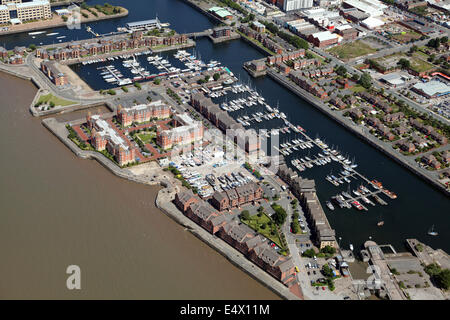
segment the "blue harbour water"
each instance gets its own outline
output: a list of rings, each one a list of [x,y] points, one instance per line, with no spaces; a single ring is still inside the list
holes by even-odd
[[[360,212],[354,209],[338,209],[331,211],[325,206],[325,201],[339,192],[347,190],[347,184],[336,187],[324,179],[332,171],[335,175],[343,169],[335,163],[309,169],[299,175],[316,180],[318,194],[328,218],[338,237],[342,237],[341,246],[346,247],[351,243],[357,248],[370,238],[381,244],[391,243],[397,250],[403,250],[405,238],[417,238],[435,248],[441,248],[450,253],[450,201],[445,195],[428,184],[327,117],[315,108],[268,77],[256,79],[250,78],[242,67],[244,62],[263,57],[262,53],[240,40],[214,45],[207,38],[196,40],[197,44],[194,50],[204,61],[217,60],[227,67],[245,84],[249,84],[260,93],[272,107],[278,107],[293,124],[302,126],[311,138],[318,136],[330,146],[334,146],[358,164],[357,170],[370,179],[375,179],[382,182],[384,186],[399,195],[395,201],[384,195],[380,195],[390,205],[369,207],[369,211]],[[133,0],[124,1],[110,0],[111,5],[124,5],[130,12],[128,17],[88,24],[98,34],[108,33],[132,21],[151,19],[157,15],[162,22],[169,22],[172,28],[180,33],[206,30],[215,23],[181,0],[155,0],[151,1]],[[70,39],[84,39],[93,37],[82,26],[82,30],[69,30],[65,28],[49,29],[46,33],[57,32],[56,36],[39,35],[34,39],[27,34],[21,34],[1,37],[0,44],[10,48],[16,45],[42,44],[50,44],[57,41],[55,37],[65,35]],[[76,66],[74,70],[94,89],[109,88],[99,76],[99,65]],[[285,159],[289,165],[291,159],[317,154],[320,151],[316,148],[297,151]],[[282,120],[264,120],[254,128],[281,126]],[[232,116],[264,110],[259,106],[233,112]],[[436,237],[427,236],[427,232],[433,224],[440,235]],[[293,139],[295,134],[280,134],[280,142]],[[176,60],[170,58],[171,53],[163,53],[163,57],[168,57],[175,67],[179,67]],[[114,64],[121,69],[121,60],[104,62],[105,65]],[[351,189],[356,189],[360,183],[352,179]],[[141,64],[149,68],[144,56],[140,56]],[[377,227],[380,218],[385,221],[384,227]],[[104,1],[95,0],[86,2],[90,4],[103,3]]]

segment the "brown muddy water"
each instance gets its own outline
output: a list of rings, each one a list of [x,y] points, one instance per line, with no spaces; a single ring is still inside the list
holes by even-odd
[[[140,185],[116,177],[94,161],[79,159],[42,126],[40,120],[31,116],[27,108],[34,96],[36,89],[31,83],[0,73],[0,145],[1,151],[0,170],[0,299],[73,299],[278,299],[276,295],[230,263],[226,259],[189,233],[155,207],[154,201],[158,188]],[[68,265],[78,265],[81,269],[81,290],[69,291],[66,287],[66,269]]]

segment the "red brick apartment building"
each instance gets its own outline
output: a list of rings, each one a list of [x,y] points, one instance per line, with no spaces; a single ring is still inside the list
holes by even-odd
[[[128,35],[84,41],[73,41],[66,45],[48,49],[46,48],[40,48],[36,50],[36,55],[38,58],[54,60],[67,60],[80,58],[89,55],[95,55],[108,53],[114,50],[118,50],[120,51],[142,47],[152,47],[162,45],[168,45],[183,44],[187,42],[187,38],[186,35],[177,35],[165,37],[143,36],[141,31],[135,31],[130,38]]]
[[[119,122],[124,126],[130,126],[133,122],[138,123],[147,122],[153,119],[162,119],[169,118],[171,114],[170,106],[163,104],[161,100],[156,101],[148,104],[143,104],[125,108],[121,106],[118,107],[117,112],[117,117]]]
[[[192,193],[193,192],[189,190],[177,193],[174,203],[185,215],[211,233],[216,235],[230,245],[243,254],[251,261],[288,287],[296,284],[295,273],[295,267],[291,259],[278,254],[274,249],[269,246],[262,236],[255,234],[255,232],[247,226],[234,220],[230,221],[227,220],[225,214],[216,211],[206,202],[202,201]]]
[[[165,130],[158,126],[157,133],[157,141],[158,145],[164,149],[169,149],[176,145],[183,145],[190,144],[193,142],[199,141],[203,139],[204,128],[201,122],[193,120],[187,113],[177,114],[173,117],[172,123],[174,128],[172,129]]]
[[[262,188],[254,182],[249,183],[239,187],[221,192],[215,192],[211,200],[211,202],[215,208],[221,211],[237,207],[255,201],[262,199],[263,192]]]
[[[246,152],[251,153],[260,149],[260,143],[259,139],[249,139],[249,137],[255,137],[257,134],[246,130],[243,126],[230,116],[216,104],[214,104],[210,98],[206,98],[202,93],[195,93],[191,95],[191,105],[209,120],[218,128],[227,134],[231,138],[232,138],[244,148]]]
[[[100,151],[107,150],[115,159],[120,166],[122,166],[135,161],[136,150],[131,148],[119,134],[118,132],[114,130],[106,120],[101,119],[99,115],[91,115],[90,112],[87,116],[87,122],[88,126],[91,131],[91,137],[90,141],[95,150]]]

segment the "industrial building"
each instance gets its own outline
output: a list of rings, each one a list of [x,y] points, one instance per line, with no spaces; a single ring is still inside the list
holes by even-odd
[[[412,87],[412,90],[426,97],[427,98],[435,98],[450,94],[450,86],[447,84],[443,82],[436,80],[431,80],[433,81],[426,82],[424,83],[420,82],[416,84]]]
[[[288,12],[290,11],[313,7],[313,0],[285,0],[281,1],[278,1],[280,8],[284,11]]]
[[[220,7],[212,7],[207,11],[211,13],[222,20],[228,20],[233,18],[233,16],[229,11],[224,8]]]
[[[373,17],[370,17],[366,19],[362,21],[361,20],[361,25],[365,27],[370,30],[378,28],[384,25],[385,23],[382,21],[378,19]]]
[[[344,0],[343,3],[344,8],[355,8],[367,14],[372,17],[378,17],[383,15],[384,11],[383,10],[387,8],[387,6],[377,0]]]
[[[320,32],[310,35],[308,39],[311,43],[320,48],[329,46],[338,43],[339,39],[337,35],[328,31],[322,31],[324,32]]]
[[[142,21],[132,22],[126,24],[127,28],[134,31],[139,30],[145,30],[157,28],[160,29],[161,27],[161,25],[159,20],[157,17],[154,19],[146,20]]]

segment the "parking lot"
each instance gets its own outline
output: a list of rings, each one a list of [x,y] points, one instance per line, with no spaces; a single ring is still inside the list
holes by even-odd
[[[197,190],[199,195],[203,198],[207,198],[213,195],[216,191],[220,192],[235,188],[256,180],[256,178],[249,173],[239,162],[233,159],[229,159],[223,150],[223,145],[212,144],[205,147],[200,146],[194,151],[175,156],[170,159],[169,165],[177,169],[186,182],[193,188]]]

